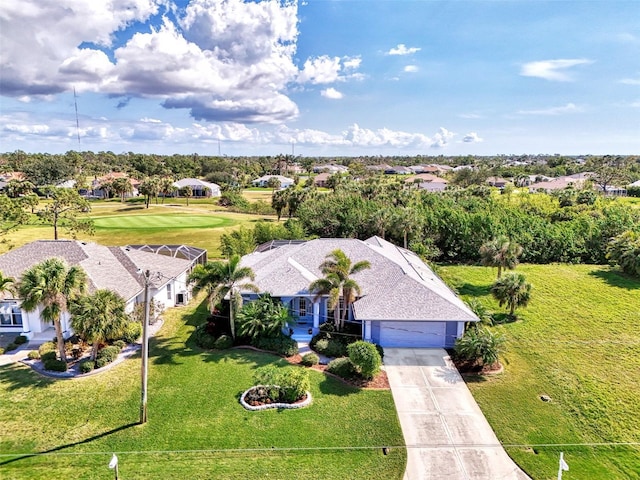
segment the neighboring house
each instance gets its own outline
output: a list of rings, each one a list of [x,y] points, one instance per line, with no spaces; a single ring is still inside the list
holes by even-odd
[[[363,339],[388,347],[451,347],[464,332],[465,324],[479,320],[463,301],[414,253],[374,236],[364,241],[356,239],[317,239],[304,242],[272,242],[243,257],[242,266],[251,267],[255,274],[255,282],[261,293],[269,293],[290,307],[298,326],[307,326],[316,334],[320,324],[331,320],[327,296],[317,299],[309,290],[310,283],[323,276],[319,266],[332,251],[340,249],[355,263],[362,260],[370,261],[371,267],[352,276],[361,288],[361,295],[353,304],[348,318],[361,324]],[[241,293],[245,300],[257,299],[257,294],[246,291]]]
[[[294,180],[290,178],[279,175],[265,175],[252,181],[252,185],[260,187],[267,187],[268,183],[271,178],[277,178],[280,182],[280,188],[284,189],[294,185]]]
[[[505,187],[509,181],[509,180],[499,177],[492,176],[487,179],[486,182],[489,186],[496,187],[501,189]]]
[[[142,273],[148,270],[150,274],[150,291],[151,299],[166,308],[186,303],[191,296],[187,277],[195,264],[207,259],[205,250],[182,246],[150,246],[109,247],[91,243],[68,240],[49,241],[39,240],[28,244],[0,256],[0,272],[19,281],[24,271],[47,259],[55,257],[64,259],[70,266],[81,266],[88,276],[88,293],[100,289],[110,289],[125,299],[127,312],[131,312],[136,304],[144,302],[144,279]],[[32,312],[21,310],[19,298],[6,298],[0,301],[0,332],[18,332],[30,338],[47,331],[54,335],[52,325],[40,319],[40,308]],[[72,334],[68,314],[64,314],[62,321],[62,328],[66,338]]]
[[[348,167],[343,165],[331,164],[326,164],[324,165],[318,165],[313,167],[313,171],[316,173],[320,173],[325,172],[330,174],[341,173],[348,173]]]
[[[326,187],[327,185],[328,180],[333,174],[326,172],[324,172],[317,175],[313,178],[313,182],[315,186],[320,187]]]
[[[640,187],[640,180],[636,181],[628,185],[628,187]]]
[[[417,184],[418,188],[424,190],[432,192],[440,192],[445,190],[448,184],[448,181],[442,178],[432,174],[426,173],[420,173],[422,174],[413,175],[409,177],[405,180],[406,183],[410,183]]]
[[[529,185],[529,191],[533,193],[542,191],[548,193],[559,190],[563,190],[570,186],[579,189],[583,187],[585,182],[589,177],[582,174],[575,174],[575,175],[559,177],[545,181],[537,182]]]
[[[127,178],[132,186],[132,191],[125,194],[125,198],[130,198],[137,197],[139,194],[138,188],[141,182],[133,178],[128,177],[127,173],[119,172],[112,172],[104,176],[94,179],[91,184],[92,190],[86,194],[93,197],[102,198],[107,198],[107,192],[100,187],[104,184],[112,182],[114,180],[120,178]]]
[[[212,197],[217,197],[221,196],[221,190],[219,185],[194,178],[184,178],[173,183],[173,185],[179,189],[189,186],[191,188],[193,197],[203,197],[207,198]],[[177,194],[179,197],[179,190]]]

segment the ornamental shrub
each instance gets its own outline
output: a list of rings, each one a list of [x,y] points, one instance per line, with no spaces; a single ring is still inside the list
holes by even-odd
[[[328,347],[328,339],[326,338],[322,338],[318,340],[317,340],[313,346],[314,350],[319,353],[324,354],[325,352]]]
[[[33,350],[28,353],[28,358],[32,360],[37,359],[41,359],[40,354],[37,350]]]
[[[193,335],[195,343],[200,347],[207,350],[215,348],[216,338],[212,335],[208,333],[207,328],[207,324],[200,324],[196,329]]]
[[[298,353],[298,346],[296,341],[283,334],[279,334],[278,336],[272,337],[262,337],[252,340],[252,345],[257,348],[273,352],[287,357],[295,355]]]
[[[7,352],[15,350],[18,348],[18,347],[19,346],[12,342],[7,345],[6,344],[5,351]]]
[[[308,371],[304,369],[294,367],[280,368],[270,365],[258,368],[254,374],[254,385],[278,386],[279,400],[288,403],[292,403],[303,397],[310,387]]]
[[[17,345],[21,345],[26,343],[28,342],[28,338],[26,336],[22,335],[18,335],[14,340],[13,343]]]
[[[4,354],[5,353],[5,349],[1,347],[0,348],[0,355]]]
[[[112,344],[115,348],[116,346],[119,350],[120,351],[128,344],[122,340],[117,340]]]
[[[317,365],[319,362],[319,358],[317,354],[313,353],[310,352],[302,356],[302,360],[301,363],[306,366],[311,367],[309,366]]]
[[[86,361],[81,362],[79,366],[81,373],[87,373],[91,372],[94,368],[94,362],[90,360],[84,360]]]
[[[55,359],[51,359],[44,361],[44,366],[45,370],[60,372],[64,372],[67,371],[67,363],[61,360],[58,360],[54,358]]]
[[[38,349],[39,352],[42,358],[42,355],[48,352],[54,351],[56,350],[56,346],[54,342],[44,342]]]
[[[97,359],[105,358],[107,360],[107,364],[113,362],[117,357],[120,351],[117,346],[109,346],[102,349],[98,352]]]
[[[131,321],[127,323],[122,336],[123,341],[128,344],[134,343],[141,337],[142,333],[142,326],[140,323]]]
[[[352,379],[358,375],[356,368],[349,358],[345,357],[333,359],[327,366],[327,371],[342,378],[347,379]]]
[[[214,344],[214,348],[220,350],[225,350],[231,348],[233,345],[233,339],[231,336],[225,335],[223,334],[215,340]]]
[[[40,354],[40,357],[43,363],[45,363],[50,360],[54,360],[57,359],[57,352],[55,351],[47,351],[45,352]]]
[[[102,368],[110,363],[107,358],[103,357],[101,358],[97,358],[97,359],[95,363],[95,368],[97,369]]]
[[[382,362],[379,354],[374,344],[363,341],[358,341],[350,344],[347,348],[350,360],[355,365],[359,372],[364,378],[371,379],[379,372]]]
[[[475,361],[481,361],[483,365],[491,365],[497,362],[501,353],[503,352],[503,348],[505,341],[505,337],[499,334],[495,334],[486,328],[478,327],[467,330],[463,336],[456,340],[454,348],[456,355],[464,360]]]

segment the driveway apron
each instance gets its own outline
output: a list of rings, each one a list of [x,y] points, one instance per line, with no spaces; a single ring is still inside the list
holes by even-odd
[[[525,480],[529,478],[511,459],[504,450],[447,353],[444,349],[384,348],[384,363],[407,448],[407,468],[403,480]]]

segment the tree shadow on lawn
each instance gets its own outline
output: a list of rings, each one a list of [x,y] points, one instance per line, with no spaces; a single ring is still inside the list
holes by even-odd
[[[11,364],[0,367],[0,382],[3,386],[7,386],[7,390],[16,390],[20,388],[44,388],[48,387],[55,382],[55,379],[45,377],[36,373],[30,368],[18,363],[19,364]]]
[[[629,290],[635,290],[640,289],[640,280],[631,276],[615,270],[612,269],[608,270],[598,270],[589,272],[589,275],[596,277],[603,280],[608,284],[612,286]]]
[[[490,295],[492,285],[480,285],[465,283],[459,286],[455,286],[459,295],[465,295],[473,297],[482,297]]]
[[[23,454],[25,455],[16,454],[16,457],[0,462],[0,466],[12,463],[30,458],[57,452],[80,445],[86,444],[105,437],[130,428],[140,424],[136,422],[137,423],[130,423],[96,435],[86,438],[86,439],[52,448],[48,450],[30,454]]]

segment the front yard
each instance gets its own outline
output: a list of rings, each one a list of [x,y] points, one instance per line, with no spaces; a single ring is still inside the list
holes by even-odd
[[[160,335],[151,341],[148,413],[149,423],[138,426],[140,394],[140,360],[139,355],[100,375],[74,380],[53,380],[41,377],[23,365],[0,366],[0,423],[3,427],[0,437],[0,477],[16,479],[59,478],[112,478],[114,472],[107,468],[112,452],[118,454],[121,478],[218,478],[233,479],[260,478],[385,479],[402,478],[406,457],[404,448],[392,448],[383,456],[382,447],[403,445],[403,439],[390,391],[358,390],[315,371],[310,371],[313,406],[300,410],[248,412],[238,402],[239,395],[252,384],[252,374],[256,367],[271,363],[284,367],[289,363],[275,356],[248,350],[230,350],[218,353],[203,352],[189,340],[195,326],[205,320],[206,308],[193,302],[190,306],[169,311]]]
[[[640,337],[638,333],[640,322],[640,281],[625,276],[606,266],[557,264],[553,265],[521,265],[516,268],[533,284],[532,297],[528,307],[517,310],[518,322],[493,327],[507,336],[507,348],[504,374],[469,381],[469,388],[507,451],[533,479],[552,479],[557,473],[559,453],[563,451],[570,469],[565,478],[575,480],[612,479],[640,479]],[[465,266],[446,266],[439,271],[466,298],[476,297],[497,312],[504,312],[491,297],[488,290],[495,279],[495,269]],[[540,395],[549,395],[551,402],[541,402]]]

